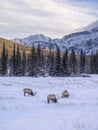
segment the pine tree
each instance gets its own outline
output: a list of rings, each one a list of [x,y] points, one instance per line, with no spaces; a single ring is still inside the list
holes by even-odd
[[[81,50],[80,56],[79,69],[80,71],[78,72],[83,73],[85,72],[85,52],[84,54],[83,50]]]
[[[26,71],[26,75],[29,76],[30,76],[31,70],[31,54],[28,54],[27,57],[27,65],[26,69],[27,67]]]
[[[9,69],[10,71],[9,76],[13,76],[13,57],[12,55],[9,59]]]
[[[90,58],[90,73],[93,74],[95,73],[95,56],[92,51]]]
[[[57,47],[55,58],[55,76],[60,76],[61,74],[61,61],[60,50],[58,46]]]
[[[68,76],[69,74],[69,62],[68,55],[68,51],[66,50],[63,56],[62,63],[62,75],[64,76]]]
[[[20,52],[19,45],[17,47],[16,60],[16,76],[21,76],[21,70],[22,66],[21,61],[21,56]]]
[[[37,56],[36,51],[34,45],[31,50],[30,63],[30,71],[29,75],[32,76],[36,76],[37,72]]]
[[[43,69],[42,66],[43,68],[42,61],[42,57],[41,59],[42,54],[41,47],[40,49],[40,44],[38,44],[37,53],[37,75],[41,75],[41,73],[43,70]]]
[[[51,62],[52,54],[51,49],[49,53],[49,54],[45,56],[47,58],[44,59],[45,63],[44,67],[45,65],[45,72],[47,76],[50,72]]]
[[[12,63],[12,72],[14,77],[16,74],[16,65],[17,67],[16,62],[16,46],[14,42],[13,50]]]
[[[73,74],[71,75],[76,74],[76,65],[77,65],[75,52],[72,48],[72,51],[70,57],[70,73]]]
[[[52,52],[51,56],[51,60],[49,70],[49,74],[50,76],[54,76],[55,74],[55,61],[54,56],[54,52]]]
[[[23,50],[22,63],[22,69],[21,70],[22,76],[25,76],[26,74],[26,66],[27,66],[26,62],[26,58],[25,49]]]
[[[8,58],[5,47],[5,43],[3,43],[2,53],[1,64],[1,72],[4,77],[7,73],[7,58]]]
[[[10,74],[10,60],[8,54],[8,49],[6,49],[6,53],[7,65],[7,76],[11,75]]]
[[[41,69],[42,67],[41,71],[41,75],[44,76],[48,75],[47,60],[46,56],[47,57],[48,56],[44,55],[44,51],[42,49],[41,54]]]
[[[98,74],[98,52],[96,52],[95,59],[95,69],[96,67],[95,73]]]
[[[84,52],[83,57],[83,72],[85,72],[85,71],[86,67],[85,69],[86,65],[86,57]]]

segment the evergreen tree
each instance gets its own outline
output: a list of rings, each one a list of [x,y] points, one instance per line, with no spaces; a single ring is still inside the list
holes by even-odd
[[[83,50],[81,50],[80,56],[79,69],[80,71],[78,72],[83,73],[85,72],[85,52],[84,54]]]
[[[1,64],[1,72],[4,77],[7,73],[7,59],[8,57],[6,52],[7,52],[5,48],[5,43],[3,43],[2,53]]]
[[[98,74],[98,51],[95,56],[95,69],[96,67],[95,73]]]
[[[22,63],[22,69],[21,70],[22,76],[25,76],[26,74],[26,66],[27,66],[26,62],[26,58],[25,49],[23,50]]]
[[[85,72],[85,71],[86,67],[85,69],[86,65],[86,57],[84,52],[83,59],[83,72]]]
[[[41,52],[41,69],[42,67],[41,71],[41,75],[44,76],[48,75],[47,60],[46,56],[47,58],[47,55],[45,55],[43,49]]]
[[[41,55],[42,57],[42,52],[40,46],[40,44],[38,44],[37,53],[37,75],[41,75],[41,73],[43,70],[42,58]]]
[[[70,57],[70,73],[73,74],[71,75],[76,74],[76,65],[77,65],[75,52],[72,48],[72,51]]]
[[[14,77],[16,74],[16,65],[17,67],[16,62],[16,46],[14,42],[13,50],[12,63],[12,72]]]
[[[45,68],[45,73],[48,75],[50,72],[51,62],[52,54],[51,50],[50,50],[49,54],[44,57],[47,57],[43,60],[45,61],[45,66],[44,64]]]
[[[31,50],[30,63],[30,71],[29,75],[31,76],[35,76],[37,73],[37,56],[36,51],[34,45]]]
[[[68,51],[66,50],[63,56],[62,63],[62,75],[64,76],[68,76],[69,74],[69,64],[68,55]]]
[[[31,54],[28,54],[27,57],[27,65],[26,69],[27,67],[26,71],[26,75],[29,76],[30,76],[31,70]]]
[[[54,76],[55,74],[55,61],[54,56],[54,52],[52,52],[51,56],[51,60],[50,64],[49,73],[50,76]]]
[[[14,75],[13,74],[13,57],[12,55],[9,59],[9,72],[10,70],[9,75],[10,76]]]
[[[90,58],[90,73],[93,74],[95,73],[95,56],[92,51]]]
[[[11,75],[10,74],[10,60],[8,56],[8,49],[6,49],[6,53],[7,65],[7,76]]]
[[[21,56],[19,46],[18,44],[17,48],[16,61],[16,76],[21,76],[21,70],[22,66],[21,61]]]
[[[55,74],[56,76],[60,76],[61,74],[61,61],[60,50],[58,46],[57,47],[55,58]]]

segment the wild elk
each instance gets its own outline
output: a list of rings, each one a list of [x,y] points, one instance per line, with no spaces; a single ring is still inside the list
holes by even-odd
[[[50,103],[50,101],[56,103],[57,103],[57,99],[55,94],[49,94],[47,97],[47,102]]]
[[[28,88],[25,88],[23,89],[24,93],[24,97],[26,93],[29,95],[30,95],[34,96],[37,92],[34,93],[32,90]]]
[[[61,99],[62,98],[70,96],[69,95],[67,90],[64,90],[62,93]]]

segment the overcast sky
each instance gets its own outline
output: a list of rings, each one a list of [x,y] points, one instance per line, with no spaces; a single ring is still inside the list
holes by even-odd
[[[60,38],[67,34],[74,32],[78,29],[85,27],[98,19],[98,0],[0,0],[0,37],[8,38],[23,37],[35,34],[43,34],[52,38]]]

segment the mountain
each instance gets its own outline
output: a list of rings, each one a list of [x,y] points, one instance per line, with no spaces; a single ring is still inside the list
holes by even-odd
[[[27,37],[23,38],[15,38],[11,40],[25,45],[31,46],[34,45],[34,46],[38,46],[39,43],[42,49],[46,49],[49,50],[50,49],[55,50],[56,48],[56,46],[57,42],[49,37],[45,36],[41,34],[37,34],[35,35],[31,35]]]
[[[5,39],[0,37],[0,57],[2,53],[2,49],[3,43],[5,43],[5,47],[8,51],[9,58],[11,55],[12,57],[13,51],[13,47],[15,43],[16,48],[18,45],[21,49],[20,48],[20,52],[22,55],[25,47],[25,51],[27,55],[28,53],[29,55],[30,51],[31,48],[25,45],[20,44],[16,42],[14,42],[10,40]]]
[[[93,30],[91,29],[95,30],[98,30],[98,21],[96,21],[86,27],[81,30]]]
[[[45,36],[41,34],[36,34],[38,35],[31,35],[27,37],[23,38],[16,38],[12,40],[17,41],[21,43],[28,44],[29,44],[31,47],[32,43],[44,42],[42,43],[49,42],[50,38]]]
[[[90,55],[92,51],[93,52],[96,53],[98,50],[98,31],[96,30],[89,30],[91,31],[86,31],[74,33],[67,36],[64,36],[62,39],[58,40],[61,50],[65,50],[63,49],[67,48],[69,52],[73,49],[75,50],[77,54],[79,54],[81,49],[85,52],[86,55]]]
[[[81,49],[83,49],[86,55],[90,55],[92,51],[93,52],[96,53],[98,50],[98,21],[95,22],[84,29],[83,29],[84,31],[74,33],[67,35],[66,34],[63,38],[59,39],[53,39],[48,37],[41,34],[32,35],[28,37],[24,38],[17,38],[13,39],[13,41],[30,46],[35,45],[36,47],[39,43],[40,44],[42,49],[47,49],[56,50],[56,46],[58,45],[61,51],[64,52],[66,48],[67,50],[68,48],[69,53],[73,48],[75,50],[77,54],[79,54]]]
[[[15,43],[16,49],[18,45],[20,49],[20,52],[22,55],[25,48],[25,52],[27,55],[30,54],[31,50],[31,46],[26,46],[29,44],[25,45],[23,44],[25,43],[20,44],[22,43],[18,41],[19,42],[17,42],[10,40],[5,39],[0,37],[0,57],[2,53],[2,49],[3,43],[5,43],[5,47],[8,51],[8,53],[9,57],[13,55],[13,48]],[[47,50],[43,50],[43,54],[45,55],[49,55],[47,54],[51,53]],[[17,40],[16,39],[16,41],[17,41]]]

